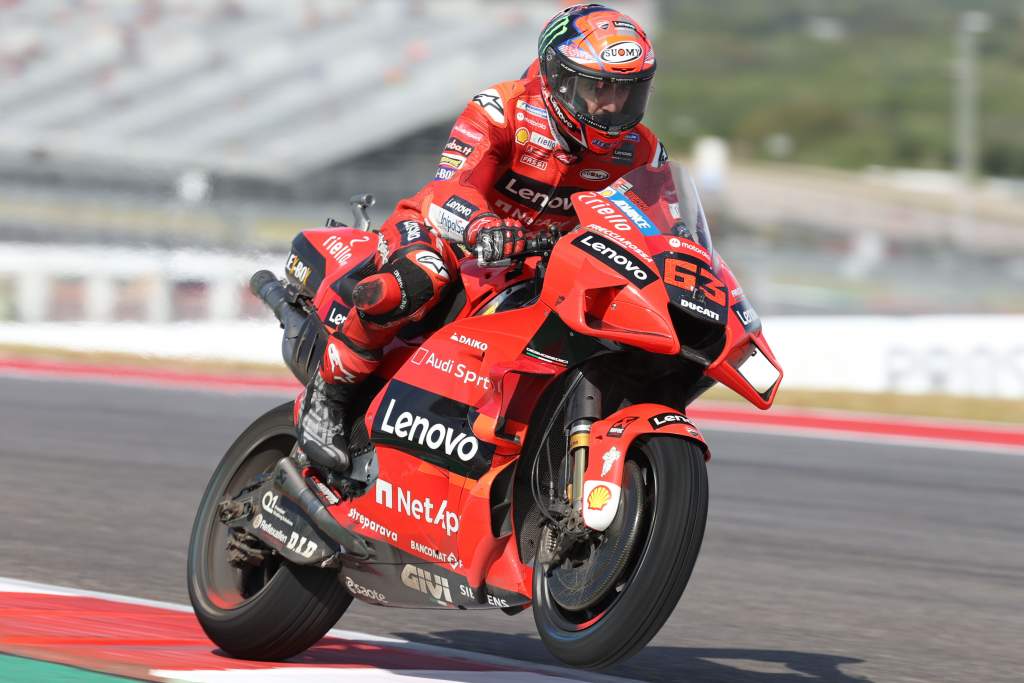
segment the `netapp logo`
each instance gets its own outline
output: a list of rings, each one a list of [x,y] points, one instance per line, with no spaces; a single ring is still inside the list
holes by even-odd
[[[572,215],[574,212],[571,199],[573,193],[581,191],[580,188],[561,187],[557,188],[510,171],[508,171],[497,183],[498,190],[503,194],[520,203],[540,210],[562,215]]]
[[[719,313],[694,303],[685,298],[681,298],[679,301],[680,305],[694,311],[703,316],[716,321],[720,321],[720,317]]]
[[[435,525],[444,531],[447,536],[458,533],[460,526],[459,516],[454,512],[447,510],[448,499],[441,499],[440,505],[436,505],[431,498],[415,498],[411,491],[400,486],[395,487],[388,481],[378,478],[375,489],[375,502],[389,509],[395,509],[395,491],[397,487],[397,508],[398,512],[417,521],[424,521],[430,525]]]
[[[592,233],[586,233],[572,241],[573,245],[599,258],[614,270],[628,279],[639,287],[644,287],[655,280],[655,273],[632,257],[629,253],[607,240]]]

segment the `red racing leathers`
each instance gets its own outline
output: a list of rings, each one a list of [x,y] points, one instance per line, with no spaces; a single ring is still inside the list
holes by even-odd
[[[667,163],[667,154],[652,132],[642,125],[624,134],[605,154],[596,154],[585,149],[572,152],[557,132],[542,99],[536,61],[522,79],[500,83],[475,95],[452,127],[433,180],[412,197],[402,200],[380,230],[378,273],[367,277],[353,291],[355,308],[328,343],[321,372],[327,382],[356,382],[374,370],[382,347],[393,339],[403,324],[423,318],[458,277],[458,245],[472,248],[467,239],[479,225],[495,225],[499,219],[520,221],[528,233],[553,227],[563,232],[575,226],[575,214],[569,197],[580,190],[599,190],[637,166]]]

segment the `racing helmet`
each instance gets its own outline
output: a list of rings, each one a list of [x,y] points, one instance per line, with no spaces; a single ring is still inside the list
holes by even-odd
[[[644,115],[656,66],[653,48],[642,28],[626,15],[599,4],[583,4],[569,7],[555,15],[544,27],[538,42],[539,64],[543,97],[550,116],[562,134],[597,154],[605,154],[617,147],[620,136],[640,123]]]

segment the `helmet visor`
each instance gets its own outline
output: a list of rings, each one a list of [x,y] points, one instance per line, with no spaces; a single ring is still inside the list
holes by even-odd
[[[635,127],[642,120],[646,107],[653,75],[628,78],[609,75],[600,76],[575,70],[556,59],[549,62],[546,75],[553,95],[580,120],[602,131],[615,132]]]

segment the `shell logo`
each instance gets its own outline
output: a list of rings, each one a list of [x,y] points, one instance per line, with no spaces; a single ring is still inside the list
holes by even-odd
[[[525,127],[521,127],[516,130],[515,137],[516,142],[520,144],[524,144],[528,141],[530,136],[528,131]]]
[[[610,489],[604,485],[600,485],[593,488],[587,498],[587,505],[589,509],[600,511],[605,507],[611,498],[612,494]]]

